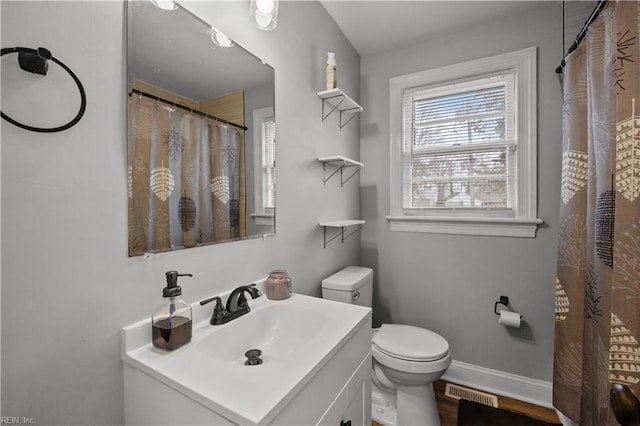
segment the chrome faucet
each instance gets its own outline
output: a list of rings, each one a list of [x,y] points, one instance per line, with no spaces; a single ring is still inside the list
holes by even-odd
[[[219,325],[224,324],[245,314],[251,311],[246,298],[245,292],[250,294],[253,300],[254,299],[261,296],[261,292],[257,289],[255,284],[247,285],[238,287],[231,292],[227,301],[226,306],[223,306],[221,298],[216,296],[202,301],[201,300],[200,305],[204,305],[213,301],[216,301],[212,316],[210,320],[210,325]]]

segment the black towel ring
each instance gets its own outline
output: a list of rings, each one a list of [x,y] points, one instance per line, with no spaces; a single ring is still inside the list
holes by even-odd
[[[43,128],[35,127],[23,124],[13,119],[0,110],[0,117],[17,126],[30,131],[45,133],[50,133],[62,131],[68,129],[78,123],[84,114],[86,107],[86,95],[83,86],[78,78],[69,67],[51,55],[50,51],[42,47],[35,49],[20,47],[15,47],[11,48],[2,48],[0,56],[11,53],[19,53],[18,61],[21,68],[26,71],[43,75],[46,75],[48,67],[47,60],[51,60],[64,69],[74,80],[80,92],[81,100],[81,104],[78,114],[69,122],[61,126],[52,128]]]

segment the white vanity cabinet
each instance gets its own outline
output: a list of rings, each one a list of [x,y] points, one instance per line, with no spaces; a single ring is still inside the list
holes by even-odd
[[[317,309],[327,317],[321,328],[309,331],[306,338],[294,343],[301,346],[295,359],[271,360],[266,356],[263,364],[257,366],[231,365],[216,363],[201,353],[204,343],[226,326],[194,325],[194,336],[191,342],[173,353],[162,353],[149,345],[137,346],[134,341],[149,332],[148,323],[135,324],[123,329],[123,349],[125,420],[126,425],[268,425],[336,425],[369,426],[371,422],[371,342],[371,309],[295,294],[288,302],[261,301],[251,310],[270,309],[275,310],[284,305]],[[326,338],[316,338],[324,333]]]
[[[353,374],[324,414],[317,424],[320,426],[346,426],[367,425],[371,424],[371,359],[369,355],[363,361],[357,370]]]
[[[310,425],[337,426],[344,425],[351,420],[351,426],[371,426],[371,358],[369,350],[351,375],[342,373],[347,365],[340,366],[341,363],[348,363],[352,368],[355,358],[347,359],[346,353],[337,356],[334,363],[319,371],[315,379],[311,381],[308,387],[300,393],[301,399],[295,398],[271,424],[278,425]],[[322,381],[332,381],[331,386],[323,385]],[[335,382],[342,382],[342,386],[333,387]],[[304,397],[302,393],[308,393],[308,397]],[[320,415],[316,413],[324,413]]]

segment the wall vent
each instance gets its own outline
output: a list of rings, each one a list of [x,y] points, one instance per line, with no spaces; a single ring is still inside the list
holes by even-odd
[[[459,400],[464,399],[497,408],[498,406],[498,400],[496,395],[494,395],[467,388],[449,383],[446,383],[445,396]]]

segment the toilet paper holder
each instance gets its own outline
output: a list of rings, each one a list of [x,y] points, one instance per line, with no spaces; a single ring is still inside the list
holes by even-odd
[[[503,306],[508,307],[509,302],[509,298],[506,296],[500,296],[499,300],[494,304],[494,312],[496,315],[500,315],[501,314],[497,311],[498,305],[498,304],[505,305]],[[522,319],[522,315],[520,315],[521,320]]]

